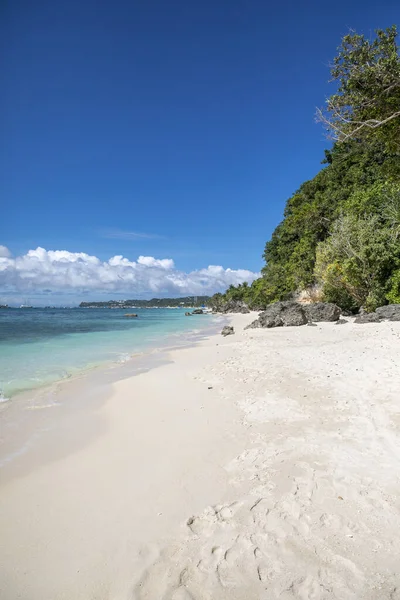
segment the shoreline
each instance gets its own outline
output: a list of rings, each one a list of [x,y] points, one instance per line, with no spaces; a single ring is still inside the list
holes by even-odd
[[[397,402],[400,385],[400,322],[361,325],[324,323],[311,327],[243,330],[255,315],[228,315],[236,333],[232,336],[210,335],[193,346],[168,351],[167,362],[145,372],[113,382],[100,403],[68,402],[70,419],[51,408],[60,428],[55,436],[46,431],[47,441],[36,455],[30,450],[18,460],[25,468],[10,465],[10,476],[0,488],[0,518],[3,543],[0,559],[3,569],[0,591],[4,599],[41,600],[152,600],[160,598],[167,600],[244,600],[306,598],[357,600],[397,600],[400,584],[396,560],[400,552],[399,527],[400,410]]]
[[[53,413],[55,409],[65,418],[83,412],[89,418],[88,412],[100,407],[112,393],[112,386],[119,381],[139,375],[169,362],[168,354],[179,349],[194,347],[209,337],[215,335],[226,322],[226,317],[214,315],[214,322],[192,330],[169,334],[162,339],[163,343],[132,354],[123,362],[107,362],[81,369],[68,377],[48,383],[17,393],[6,400],[0,403],[0,418],[2,433],[0,444],[0,473],[3,483],[8,477],[8,465],[32,447],[36,443],[39,436],[38,431],[47,430],[53,426]]]
[[[214,333],[217,329],[217,325],[197,323],[197,327],[188,330],[184,329],[166,333],[157,338],[157,344],[155,345],[147,341],[145,345],[141,344],[138,346],[133,345],[130,349],[125,349],[118,359],[105,358],[97,362],[92,362],[79,366],[73,365],[63,366],[64,376],[54,375],[28,387],[25,386],[14,390],[10,393],[0,388],[0,415],[2,410],[5,409],[9,402],[23,398],[22,399],[32,394],[40,393],[65,382],[81,378],[86,376],[95,371],[116,368],[128,362],[137,356],[143,356],[153,352],[162,351],[174,346],[171,341],[178,338],[186,339],[195,338],[199,335],[206,335]],[[222,316],[213,314],[214,319]]]

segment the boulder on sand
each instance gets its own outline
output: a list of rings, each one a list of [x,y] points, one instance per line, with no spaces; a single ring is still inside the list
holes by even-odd
[[[316,322],[320,322],[324,321],[331,322],[336,321],[340,318],[341,310],[337,305],[332,303],[317,302],[312,304],[303,305],[303,308],[307,317],[309,321]]]
[[[380,319],[387,319],[391,321],[400,321],[400,304],[390,304],[388,305],[379,307],[376,309],[376,313]]]
[[[221,333],[224,337],[228,335],[231,335],[235,333],[234,331],[234,327],[232,326],[226,326],[222,329]]]
[[[345,324],[349,322],[345,319],[341,318],[337,320],[335,324],[338,325]]]
[[[307,324],[308,320],[303,306],[297,302],[293,301],[282,301],[270,305],[260,314],[258,319],[245,328],[269,328],[283,326],[298,326]]]
[[[227,313],[239,313],[246,314],[250,312],[249,308],[248,308],[247,304],[241,301],[234,300],[230,300],[217,308],[213,311],[226,314]]]
[[[358,324],[375,323],[379,323],[381,319],[378,317],[380,316],[375,313],[363,313],[356,317],[354,321],[354,323]]]

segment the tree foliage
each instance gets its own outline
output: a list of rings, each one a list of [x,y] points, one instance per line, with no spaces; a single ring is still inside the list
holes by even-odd
[[[367,39],[363,36],[352,32],[344,37],[331,69],[332,81],[338,84],[338,91],[327,100],[326,110],[319,110],[317,116],[326,126],[332,138],[339,141],[354,139],[358,140],[377,136],[392,148],[399,149],[400,143],[399,131],[400,121],[400,58],[396,41],[397,33],[396,25],[384,30],[377,30],[374,40]]]
[[[208,305],[217,310],[223,307],[224,304],[231,301],[237,301],[244,302],[249,305],[249,307],[256,310],[265,306],[268,304],[268,299],[266,295],[265,288],[267,282],[264,278],[260,278],[252,282],[250,286],[245,282],[236,286],[231,285],[224,294],[218,293],[216,294],[209,300]]]
[[[328,99],[326,112],[320,111],[320,116],[336,140],[331,149],[325,151],[324,167],[312,180],[304,182],[286,203],[283,220],[276,228],[264,249],[265,266],[262,271],[262,277],[250,286],[231,289],[218,300],[239,299],[248,302],[253,308],[261,308],[271,302],[288,299],[305,289],[319,287],[325,299],[335,301],[344,307],[355,309],[364,306],[371,309],[386,302],[400,302],[400,58],[396,41],[397,29],[393,27],[386,30],[377,30],[375,39],[371,41],[355,33],[345,36],[332,68],[332,79],[338,84],[337,92]]]
[[[349,141],[345,146],[336,144],[330,153],[328,166],[321,170],[313,180],[305,182],[287,202],[282,223],[276,228],[265,248],[264,257],[266,264],[263,270],[263,275],[267,282],[269,301],[288,299],[294,293],[314,284],[317,280],[315,270],[316,251],[318,244],[327,239],[336,220],[343,214],[373,214],[382,209],[391,209],[395,218],[396,194],[393,181],[389,180],[386,168],[387,163],[393,160],[393,153],[388,152],[379,140],[369,144]]]
[[[400,248],[392,229],[383,224],[379,214],[359,217],[353,214],[338,218],[333,225],[330,236],[317,246],[316,267],[316,275],[324,285],[325,299],[343,304],[348,308],[355,306],[364,306],[370,311],[385,303],[386,297],[389,292],[389,282],[400,258]]]

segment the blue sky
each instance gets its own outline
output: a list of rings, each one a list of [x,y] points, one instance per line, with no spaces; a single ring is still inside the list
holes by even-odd
[[[104,261],[117,254],[135,262],[139,255],[173,259],[178,272],[189,273],[213,265],[256,272],[262,267],[263,246],[282,217],[285,200],[306,180],[319,171],[324,148],[328,146],[322,127],[314,122],[315,110],[330,92],[328,64],[349,27],[370,35],[374,29],[400,22],[399,0],[337,2],[244,0],[172,0],[132,1],[58,0],[13,0],[2,12],[0,31],[2,51],[0,108],[3,122],[0,174],[1,196],[0,242],[16,258],[37,247],[93,255]]]

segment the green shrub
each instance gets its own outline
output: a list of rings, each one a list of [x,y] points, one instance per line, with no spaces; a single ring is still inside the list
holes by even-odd
[[[378,306],[386,303],[386,297],[388,281],[393,270],[396,252],[395,243],[390,228],[381,225],[379,216],[374,215],[359,220],[354,216],[342,216],[333,225],[331,234],[325,242],[320,243],[317,249],[316,267],[315,271],[317,277],[324,287],[324,294],[331,299],[335,296],[351,299],[355,306],[363,306],[368,310],[373,310]]]
[[[394,272],[390,280],[390,290],[386,297],[389,303],[396,304],[400,304],[400,268]]]

